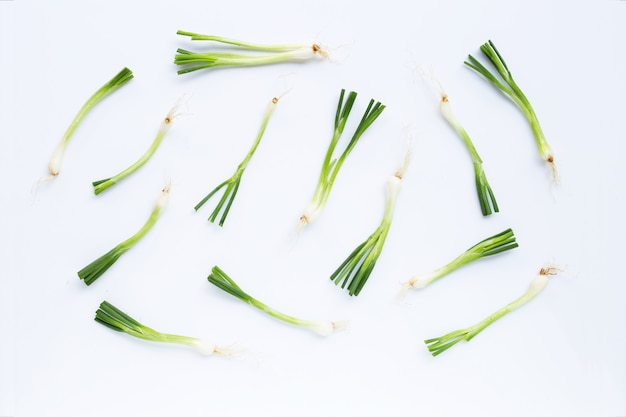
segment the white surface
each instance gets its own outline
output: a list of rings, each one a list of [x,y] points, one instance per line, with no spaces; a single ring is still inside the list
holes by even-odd
[[[0,312],[0,416],[208,415],[307,416],[626,416],[626,350],[623,258],[626,61],[624,57],[626,3],[621,1],[530,2],[452,1],[363,3],[358,1],[102,2],[17,0],[0,2],[0,103],[3,189]],[[318,41],[330,47],[334,62],[209,71],[178,77],[172,61],[176,48],[201,49],[201,45],[174,34],[179,29],[271,43]],[[352,123],[372,96],[389,106],[347,159],[320,219],[295,240],[296,221],[311,197],[330,136],[337,98],[341,87],[359,92]],[[379,223],[383,209],[385,180],[400,162],[407,128],[412,133],[414,153],[384,252],[360,297],[350,298],[327,279],[330,274]],[[461,63],[487,39],[493,39],[536,109],[557,160],[562,185],[552,187],[526,122],[513,104]],[[157,330],[212,339],[221,344],[235,344],[246,352],[236,358],[204,357],[183,347],[158,345],[116,333],[92,321],[99,303],[105,299]],[[413,70],[418,64],[431,66],[448,92],[455,113],[474,140],[502,211],[486,219],[480,215],[471,165],[461,142],[437,113],[436,99]],[[548,261],[567,268],[534,301],[488,328],[470,343],[462,342],[434,359],[421,341],[473,324],[523,293],[538,269]],[[476,242],[507,227],[514,228],[521,248],[471,265],[398,302],[399,281],[440,266]],[[287,90],[246,173],[224,229],[207,222],[212,203],[195,214],[193,205],[234,170],[255,137],[267,100]],[[246,290],[268,304],[294,316],[350,320],[350,329],[324,339],[266,316],[210,285],[205,278],[217,263]],[[133,70],[136,78],[97,106],[79,127],[69,145],[60,178],[31,193],[61,135],[87,96],[125,65]],[[75,272],[139,229],[167,177],[173,180],[171,204],[153,230],[90,288],[80,282]],[[134,175],[96,198],[89,182],[118,172],[145,151],[164,115],[181,97],[186,107],[152,160]]]

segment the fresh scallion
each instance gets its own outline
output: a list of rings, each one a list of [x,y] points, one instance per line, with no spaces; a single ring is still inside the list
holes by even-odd
[[[536,114],[528,99],[514,80],[502,56],[496,48],[493,42],[490,40],[479,47],[483,53],[489,60],[500,76],[501,80],[499,79],[475,58],[471,55],[468,55],[468,60],[463,63],[471,68],[488,80],[493,85],[515,102],[526,117],[529,122],[539,150],[540,155],[549,165],[552,174],[553,180],[557,181],[558,177],[551,148],[546,139]]]
[[[280,312],[270,307],[246,293],[218,266],[213,266],[211,273],[208,277],[208,281],[224,291],[236,297],[242,301],[280,320],[300,327],[307,328],[320,335],[326,336],[345,326],[345,322],[334,322],[322,320],[319,321],[305,320],[293,317]]]
[[[403,285],[405,291],[410,288],[420,289],[425,287],[437,280],[461,267],[478,259],[497,254],[518,247],[513,231],[509,228],[499,233],[489,237],[479,242],[467,250],[448,264],[429,273],[415,275],[407,282]]]
[[[97,195],[121,181],[132,174],[144,165],[153,155],[170,129],[173,121],[178,115],[177,110],[179,106],[174,106],[167,114],[162,121],[156,136],[147,151],[134,163],[116,175],[108,178],[92,182],[94,193]]]
[[[84,281],[85,285],[90,285],[103,274],[125,253],[147,234],[150,229],[154,226],[166,205],[169,199],[170,186],[168,184],[163,190],[155,205],[149,218],[139,231],[132,236],[116,246],[111,250],[82,269],[78,273],[79,278]]]
[[[224,187],[226,187],[224,192],[216,207],[208,218],[209,221],[214,222],[222,209],[223,209],[222,215],[219,221],[219,226],[223,226],[236,195],[244,172],[247,166],[258,146],[264,133],[269,120],[275,109],[279,99],[275,97],[270,102],[267,107],[261,126],[254,141],[252,146],[243,160],[238,166],[233,175],[221,183],[202,199],[194,208],[197,211],[217,192]]]
[[[265,65],[291,61],[303,61],[312,59],[318,56],[326,59],[329,55],[324,48],[317,44],[266,45],[248,42],[216,36],[198,34],[179,30],[177,34],[187,36],[192,40],[210,41],[229,46],[241,52],[220,51],[204,52],[193,52],[179,48],[174,59],[175,65],[186,66],[182,69],[178,70],[178,74],[183,74],[207,68],[218,67],[239,67]],[[259,53],[252,53],[248,51],[256,51]]]
[[[129,68],[124,68],[110,80],[96,91],[83,105],[67,129],[60,142],[57,146],[48,164],[49,178],[53,180],[59,173],[61,168],[62,160],[65,150],[70,139],[78,126],[90,110],[100,101],[105,97],[132,79],[134,75]]]
[[[96,312],[95,321],[116,331],[122,332],[137,338],[155,342],[171,343],[183,345],[191,347],[204,355],[210,355],[214,354],[223,355],[231,354],[228,348],[219,347],[210,341],[191,337],[164,333],[155,330],[142,324],[125,313],[107,301],[103,301]]]
[[[547,267],[540,270],[539,274],[535,277],[526,293],[520,297],[473,326],[467,328],[454,331],[440,337],[425,340],[428,349],[433,356],[437,356],[462,340],[469,341],[491,324],[505,315],[527,303],[540,293],[546,287],[549,275],[554,275],[560,270],[555,267]]]
[[[330,279],[343,288],[348,284],[347,289],[350,295],[358,296],[373,270],[378,259],[382,251],[392,220],[395,207],[403,176],[408,166],[410,159],[410,150],[405,155],[402,166],[398,169],[394,175],[388,178],[386,187],[387,191],[385,210],[382,222],[374,232],[350,254],[331,276]]]
[[[482,214],[485,216],[492,214],[492,210],[498,213],[499,209],[495,197],[487,180],[482,164],[483,162],[478,153],[466,130],[458,121],[453,114],[447,94],[440,88],[440,99],[439,106],[441,114],[462,139],[470,154],[473,164],[475,176],[475,184]]]
[[[340,95],[335,117],[333,135],[325,156],[322,166],[316,190],[311,201],[299,220],[298,230],[301,231],[307,224],[312,222],[318,217],[326,203],[337,175],[342,165],[359,140],[362,135],[380,115],[386,107],[382,104],[371,99],[363,116],[352,137],[341,154],[338,157],[333,155],[336,147],[342,135],[343,131],[357,96],[356,92],[350,92],[344,102],[345,89],[342,89]]]

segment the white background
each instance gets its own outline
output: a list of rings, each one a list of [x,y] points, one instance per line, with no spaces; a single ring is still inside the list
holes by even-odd
[[[108,2],[14,0],[0,2],[0,99],[2,187],[0,325],[0,416],[232,416],[626,416],[626,278],[624,274],[624,155],[626,2],[609,0],[563,2],[465,1],[196,1]],[[178,29],[268,43],[320,42],[331,50],[331,61],[210,71],[178,77],[172,60],[177,47],[200,51],[204,45],[176,35]],[[295,224],[314,191],[341,87],[360,92],[347,133],[371,97],[389,106],[346,160],[322,216],[296,239]],[[393,173],[404,151],[408,131],[415,155],[406,176],[388,241],[370,280],[357,299],[330,283],[328,276],[378,224],[383,214],[385,178]],[[525,118],[511,102],[463,64],[464,58],[492,38],[536,110],[555,155],[562,182],[553,186]],[[106,299],[145,324],[162,331],[211,339],[244,351],[234,358],[204,357],[184,347],[158,345],[114,332],[92,321],[99,303]],[[431,68],[446,89],[456,115],[474,140],[502,212],[483,219],[476,199],[471,161],[460,140],[438,115],[437,98],[415,71],[419,66]],[[565,268],[535,300],[491,326],[469,343],[462,342],[433,359],[422,341],[475,323],[523,293],[539,268],[548,262]],[[400,282],[445,264],[474,243],[508,227],[514,228],[520,248],[466,266],[426,289],[399,300]],[[193,212],[196,202],[233,172],[255,138],[267,101],[286,91],[245,174],[231,213],[222,229],[206,221],[213,204]],[[205,278],[217,263],[251,294],[285,313],[312,319],[350,320],[349,330],[323,338],[271,318],[212,286]],[[33,189],[61,135],[85,99],[125,65],[136,74],[132,81],[96,106],[77,130],[68,147],[60,176],[52,183]],[[165,180],[172,179],[171,203],[152,231],[89,288],[77,278],[77,271],[136,231],[147,218]],[[152,159],[137,173],[96,198],[89,182],[118,173],[148,148],[164,115],[180,99],[183,112]]]

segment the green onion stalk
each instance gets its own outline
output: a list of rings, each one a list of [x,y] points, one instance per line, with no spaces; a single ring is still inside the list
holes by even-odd
[[[146,152],[134,163],[116,175],[112,177],[92,182],[92,184],[95,196],[118,183],[132,174],[142,167],[154,154],[160,145],[163,139],[169,131],[173,121],[178,115],[177,111],[178,106],[174,106],[167,114],[162,121],[156,136]]]
[[[528,99],[516,83],[503,58],[496,48],[493,42],[490,40],[479,47],[483,53],[489,60],[502,79],[499,79],[475,58],[471,55],[468,55],[468,60],[463,63],[476,71],[507,96],[518,106],[526,117],[530,125],[537,144],[540,155],[549,165],[554,182],[558,181],[558,176],[555,165],[552,150],[546,139],[536,114]]]
[[[342,89],[340,95],[335,117],[334,124],[333,134],[323,162],[317,186],[315,192],[311,201],[299,219],[298,231],[302,231],[305,226],[315,220],[320,214],[328,199],[335,180],[346,158],[354,148],[363,134],[381,114],[386,107],[379,102],[375,102],[372,98],[369,103],[364,113],[360,122],[348,143],[340,155],[334,157],[336,147],[341,137],[357,96],[356,92],[350,92],[344,102],[345,89]]]
[[[555,267],[547,267],[540,270],[539,274],[535,277],[526,293],[520,297],[473,326],[467,328],[454,331],[440,337],[425,340],[428,349],[433,356],[437,356],[462,340],[469,341],[490,325],[505,315],[527,303],[539,294],[546,286],[548,282],[548,277],[557,273],[559,269]]]
[[[337,285],[341,284],[342,289],[346,287],[350,296],[358,296],[373,270],[382,250],[391,225],[394,211],[402,180],[406,170],[410,161],[410,150],[405,155],[402,165],[393,176],[389,177],[386,184],[387,192],[385,209],[382,221],[376,230],[362,243],[358,246],[335,271],[329,279]]]
[[[157,342],[178,344],[188,346],[205,355],[227,355],[231,353],[228,348],[219,347],[210,341],[186,336],[164,333],[155,330],[142,324],[125,313],[107,301],[103,301],[96,312],[95,321],[116,331],[122,332],[134,337],[150,341]]]
[[[347,324],[344,322],[335,322],[324,320],[306,320],[297,318],[283,313],[265,304],[248,294],[239,287],[234,280],[227,275],[220,267],[213,266],[211,273],[208,277],[208,281],[224,291],[236,297],[242,301],[260,310],[273,317],[290,324],[308,329],[320,335],[325,336],[329,335],[335,331],[343,328]]]
[[[403,284],[404,290],[405,291],[411,288],[418,289],[424,288],[439,279],[463,266],[479,259],[497,254],[518,247],[513,231],[509,228],[499,233],[484,239],[468,249],[459,256],[444,266],[428,273],[415,275],[407,282]]]
[[[153,209],[149,218],[139,231],[132,236],[116,246],[108,252],[85,267],[78,272],[78,276],[86,285],[90,285],[103,274],[125,253],[142,239],[153,227],[159,218],[169,199],[170,185],[168,184],[163,190]]]
[[[68,143],[78,126],[94,106],[104,98],[132,79],[134,76],[131,70],[127,68],[124,68],[105,84],[101,87],[86,101],[70,124],[53,153],[48,165],[49,179],[54,179],[60,172],[63,156]]]
[[[275,109],[279,99],[275,97],[269,103],[265,112],[261,126],[254,141],[252,146],[243,160],[237,167],[233,175],[221,183],[202,199],[194,208],[197,211],[216,193],[221,189],[226,187],[224,192],[216,207],[208,218],[209,221],[214,223],[221,211],[222,215],[219,221],[219,226],[223,226],[234,200],[240,185],[242,177],[263,136],[269,121]]]
[[[482,164],[483,162],[476,149],[467,132],[455,117],[452,111],[447,94],[440,89],[440,102],[439,106],[441,114],[457,133],[463,141],[470,154],[473,164],[475,176],[475,183],[478,197],[482,214],[486,216],[499,211],[499,209],[494,195],[486,177]]]
[[[318,44],[297,44],[265,45],[216,36],[199,34],[180,30],[176,34],[190,37],[190,40],[209,41],[232,47],[239,52],[223,51],[201,52],[193,52],[179,48],[175,54],[174,63],[185,68],[178,70],[178,74],[184,74],[203,69],[218,67],[240,67],[266,65],[294,61],[307,61],[317,57],[328,58],[328,52]]]

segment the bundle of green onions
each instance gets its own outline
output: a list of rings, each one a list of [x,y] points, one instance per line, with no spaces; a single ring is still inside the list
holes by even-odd
[[[476,149],[467,132],[455,117],[452,111],[447,94],[440,87],[440,101],[439,106],[441,114],[457,133],[461,137],[469,152],[473,163],[476,188],[482,214],[485,216],[492,214],[492,206],[494,211],[498,213],[499,209],[495,197],[489,184],[482,166],[482,161]]]
[[[347,288],[350,296],[358,296],[373,270],[378,259],[382,251],[392,220],[396,202],[403,177],[410,161],[411,153],[409,149],[405,155],[401,167],[387,181],[387,192],[385,209],[382,221],[376,230],[362,243],[354,250],[331,276],[330,279],[343,288],[348,284]]]
[[[345,327],[346,322],[334,322],[323,320],[316,320],[318,321],[300,319],[280,312],[256,299],[241,289],[232,278],[230,278],[219,266],[213,266],[211,273],[208,277],[208,281],[224,291],[236,297],[242,301],[284,322],[308,329],[320,335],[325,336],[329,335],[335,331]]]
[[[62,159],[68,143],[73,134],[80,123],[93,107],[105,97],[113,92],[132,79],[134,76],[131,70],[127,68],[124,68],[114,76],[114,77],[101,87],[86,101],[70,124],[53,153],[48,165],[49,179],[53,179],[59,174],[61,167]]]
[[[536,114],[528,99],[514,80],[503,58],[496,48],[493,42],[490,40],[479,47],[489,60],[500,76],[501,80],[499,79],[476,59],[472,55],[468,55],[468,60],[463,63],[481,75],[493,85],[510,98],[521,110],[529,122],[539,150],[540,156],[549,164],[554,182],[559,180],[551,148],[546,139]]]
[[[462,254],[446,265],[429,273],[415,275],[407,282],[403,284],[404,292],[410,288],[420,289],[425,287],[437,280],[461,267],[474,261],[485,257],[490,256],[518,247],[513,231],[509,228],[499,233],[484,239],[468,249]]]
[[[527,303],[540,293],[544,289],[547,284],[549,276],[558,273],[559,269],[553,266],[541,268],[538,275],[535,277],[526,293],[520,297],[473,326],[467,328],[454,331],[440,337],[429,339],[424,341],[433,356],[437,356],[462,340],[469,341],[491,324],[505,315]]]
[[[205,35],[179,30],[177,34],[190,37],[191,40],[196,40],[217,42],[222,46],[227,45],[239,52],[219,50],[210,52],[193,52],[179,48],[174,59],[175,65],[186,66],[182,69],[178,70],[178,74],[183,74],[207,68],[220,67],[236,67],[255,66],[294,61],[307,61],[316,57],[327,58],[328,54],[324,48],[317,44],[298,44],[266,45],[237,40],[218,36]]]
[[[162,191],[160,196],[155,205],[149,218],[139,231],[132,236],[116,246],[108,252],[91,263],[79,271],[78,276],[86,285],[90,285],[103,274],[125,253],[147,234],[156,223],[167,203],[169,199],[170,185],[168,184]]]
[[[94,192],[97,195],[121,181],[135,172],[140,168],[152,157],[170,128],[174,119],[177,115],[178,106],[174,106],[167,114],[162,121],[156,136],[149,148],[137,161],[116,175],[106,179],[95,181],[92,183]]]
[[[336,147],[342,135],[347,121],[357,96],[356,92],[350,92],[344,102],[345,89],[342,89],[340,95],[335,117],[333,134],[323,162],[316,190],[311,201],[299,219],[298,231],[300,231],[309,223],[313,221],[318,217],[326,203],[337,175],[346,158],[354,148],[362,135],[380,115],[386,107],[379,102],[370,101],[364,114],[352,137],[342,152],[339,156],[333,156]]]
[[[202,199],[194,208],[197,211],[218,191],[224,187],[226,187],[225,191],[218,203],[216,207],[207,220],[213,223],[223,208],[223,212],[219,222],[219,226],[223,226],[236,195],[244,172],[248,164],[256,150],[262,138],[269,120],[275,109],[279,99],[275,97],[270,102],[267,107],[261,126],[251,148],[241,163],[240,163],[232,176],[221,183]]]
[[[122,332],[134,337],[154,342],[171,343],[188,346],[205,355],[210,355],[214,354],[223,355],[227,355],[231,353],[229,349],[217,346],[210,341],[186,336],[164,333],[155,330],[142,324],[125,313],[107,301],[103,301],[96,312],[95,321],[116,331]]]

